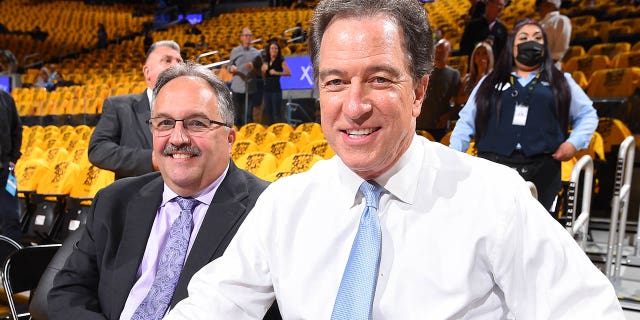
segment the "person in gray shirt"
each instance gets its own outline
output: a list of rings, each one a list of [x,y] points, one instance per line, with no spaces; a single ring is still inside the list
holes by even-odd
[[[242,31],[240,38],[241,44],[232,49],[230,56],[230,62],[228,66],[228,70],[233,76],[231,84],[231,88],[236,116],[234,123],[239,127],[246,123],[252,122],[253,107],[260,104],[262,97],[258,96],[257,87],[257,78],[260,72],[262,61],[260,51],[251,45],[252,37],[252,31],[246,26]],[[248,98],[244,95],[248,93]]]

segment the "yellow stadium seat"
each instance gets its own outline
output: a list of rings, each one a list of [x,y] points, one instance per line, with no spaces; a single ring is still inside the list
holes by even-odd
[[[563,57],[562,61],[564,62],[568,60],[573,57],[580,56],[584,55],[586,53],[582,45],[574,45],[570,46],[568,50]]]
[[[287,171],[278,171],[268,175],[265,179],[266,181],[273,182],[280,178],[293,175],[293,174],[297,174],[295,172]]]
[[[592,159],[597,160],[595,159],[605,161],[605,154],[604,141],[602,136],[599,132],[595,131],[590,141],[589,145],[586,149],[578,151],[575,156],[575,159],[580,159],[584,155],[589,155]],[[567,179],[563,181],[568,181]]]
[[[48,163],[44,160],[39,158],[22,161],[18,161],[16,165],[16,177],[18,181],[18,191],[25,192],[30,192],[35,191],[39,183],[43,177],[47,172],[51,170]]]
[[[272,142],[265,146],[262,150],[264,152],[269,152],[277,158],[279,163],[286,158],[298,152],[298,149],[294,143],[287,141],[278,140]]]
[[[588,79],[591,75],[591,74],[597,70],[604,69],[609,67],[610,62],[608,57],[603,55],[583,55],[585,56],[574,57],[568,60],[563,66],[563,70],[570,73],[574,71],[582,71]]]
[[[236,165],[240,168],[248,171],[252,173],[258,177],[262,179],[266,179],[269,175],[276,171],[278,167],[278,161],[276,157],[270,153],[264,152],[251,152],[243,155],[235,161]]]
[[[335,155],[335,152],[324,138],[320,140],[316,140],[307,145],[304,149],[301,150],[302,153],[310,153],[318,155],[324,159],[329,159]]]
[[[236,140],[236,141],[232,147],[231,156],[232,160],[236,160],[239,158],[243,155],[250,152],[254,152],[258,151],[258,147],[256,143],[254,141],[248,140]]]
[[[611,66],[614,68],[619,68],[636,67],[640,66],[640,51],[628,51],[630,52],[621,53],[616,55],[611,62]]]
[[[257,123],[249,123],[244,125],[240,128],[238,132],[239,136],[238,139],[251,139],[256,132],[262,132],[266,129],[261,124]]]
[[[81,169],[70,192],[70,196],[74,198],[81,199],[93,198],[100,189],[107,186],[114,181],[115,177],[113,172],[96,167],[92,165],[88,165]]]
[[[302,149],[310,142],[310,138],[308,133],[303,131],[294,131],[289,134],[289,135],[287,140],[294,143],[298,147],[298,151]]]
[[[253,136],[251,140],[255,142],[258,146],[258,150],[265,146],[269,145],[272,142],[276,140],[276,136],[274,133],[267,131],[260,131],[262,132],[257,132],[253,134]]]
[[[631,45],[626,42],[618,42],[616,43],[603,43],[597,44],[591,47],[587,52],[588,55],[604,55],[611,59],[618,54],[628,52],[630,51]]]
[[[290,156],[280,163],[277,169],[278,172],[289,172],[298,173],[306,171],[310,169],[314,164],[323,158],[315,154],[309,153],[298,153]]]
[[[35,192],[42,195],[68,195],[70,192],[74,184],[74,178],[80,173],[80,166],[70,161],[60,161],[49,171],[47,171],[43,176],[40,184],[39,182]]]
[[[587,93],[590,98],[606,98],[619,97],[626,98],[632,95],[636,88],[640,87],[640,67],[633,67],[631,68],[603,69],[594,72],[589,81],[589,87]]]
[[[586,90],[588,87],[589,82],[585,75],[582,71],[576,70],[578,71],[575,71],[571,72],[572,77],[577,84],[584,90]]]
[[[274,123],[269,126],[266,130],[273,133],[278,140],[286,140],[291,132],[293,132],[293,127],[287,123]]]
[[[68,155],[68,151],[63,147],[54,147],[52,148],[46,149],[43,156],[43,160],[47,162],[52,165],[64,160],[67,159]]]
[[[625,138],[631,136],[631,132],[625,124],[621,120],[614,118],[600,118],[598,126],[596,131],[602,136],[604,144],[604,152],[608,153],[612,151],[612,146],[620,145]]]
[[[320,139],[324,139],[324,135],[320,124],[313,122],[308,122],[306,123],[302,123],[297,126],[294,131],[303,131],[308,133],[311,140],[311,141]]]

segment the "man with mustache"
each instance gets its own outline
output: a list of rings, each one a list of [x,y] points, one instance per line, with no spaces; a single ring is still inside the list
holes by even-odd
[[[153,157],[159,168],[159,172],[119,180],[99,192],[94,199],[84,232],[63,268],[57,275],[48,297],[49,319],[161,319],[168,309],[187,296],[187,284],[193,274],[204,265],[221,255],[267,183],[236,167],[230,159],[230,150],[237,136],[233,128],[234,115],[231,94],[224,83],[203,66],[190,63],[179,63],[161,73],[153,92],[154,109],[148,122],[153,138]]]

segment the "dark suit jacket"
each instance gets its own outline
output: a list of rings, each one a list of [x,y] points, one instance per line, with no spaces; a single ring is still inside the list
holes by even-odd
[[[125,177],[145,174],[153,171],[151,158],[152,148],[152,137],[150,129],[146,122],[150,117],[150,103],[146,91],[139,94],[122,95],[106,98],[103,104],[103,112],[89,142],[88,154],[90,162],[100,168],[114,171],[117,179]]]
[[[471,20],[466,26],[460,41],[460,53],[470,56],[477,43],[481,41],[486,40],[489,36],[493,36],[493,43],[492,48],[495,62],[499,56],[500,52],[506,44],[508,33],[506,26],[497,19],[492,29],[489,29],[489,23],[484,16],[479,18]]]
[[[136,279],[136,273],[143,256],[150,231],[158,208],[162,200],[163,180],[159,173],[155,172],[146,175],[119,180],[99,192],[94,199],[84,232],[64,267],[55,278],[53,287],[48,296],[49,314],[50,319],[118,319],[131,289]],[[238,168],[230,161],[228,173],[218,189],[207,212],[185,264],[171,302],[171,307],[187,296],[187,284],[196,271],[222,254],[261,192],[266,188],[267,183],[247,172]]]

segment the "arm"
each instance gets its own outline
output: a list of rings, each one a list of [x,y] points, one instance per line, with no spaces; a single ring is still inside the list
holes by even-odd
[[[121,134],[124,119],[120,119],[121,116],[117,111],[118,106],[114,104],[112,98],[104,100],[103,113],[90,139],[88,151],[89,160],[97,167],[115,172],[117,176],[134,176],[152,172],[153,168],[152,161],[152,150],[139,147],[131,147],[122,145]]]
[[[565,229],[553,219],[533,197],[523,183],[514,181],[512,185],[516,191],[509,194],[504,200],[503,214],[507,217],[505,224],[496,229],[495,246],[491,245],[487,251],[495,280],[499,288],[503,291],[506,302],[515,319],[624,319],[619,303],[611,283],[592,263]]]
[[[49,316],[51,320],[61,319],[108,319],[102,312],[98,295],[98,283],[100,275],[97,265],[96,246],[94,238],[94,230],[98,230],[94,220],[95,207],[100,198],[100,191],[94,199],[83,234],[63,267],[57,274],[53,281],[53,286],[48,295]]]
[[[592,102],[589,98],[574,80],[568,72],[564,74],[571,91],[570,120],[572,128],[572,132],[567,140],[559,146],[552,156],[559,161],[566,161],[571,159],[575,154],[579,150],[587,148],[594,132],[598,125],[598,118],[596,110],[592,107]]]
[[[476,109],[475,98],[477,90],[484,79],[483,77],[478,83],[470,95],[465,105],[459,113],[460,118],[458,120],[450,138],[450,147],[461,152],[466,152],[469,147],[471,139],[475,134],[475,123]]]
[[[286,61],[283,60],[282,65],[283,69],[283,73],[282,71],[281,76],[290,76],[291,74],[290,70],[286,62]]]
[[[587,148],[594,132],[597,128],[598,124],[598,116],[591,100],[573,79],[569,73],[565,73],[565,78],[569,85],[571,92],[570,117],[570,122],[572,127],[572,131],[567,141],[573,144],[577,150],[579,150]]]

